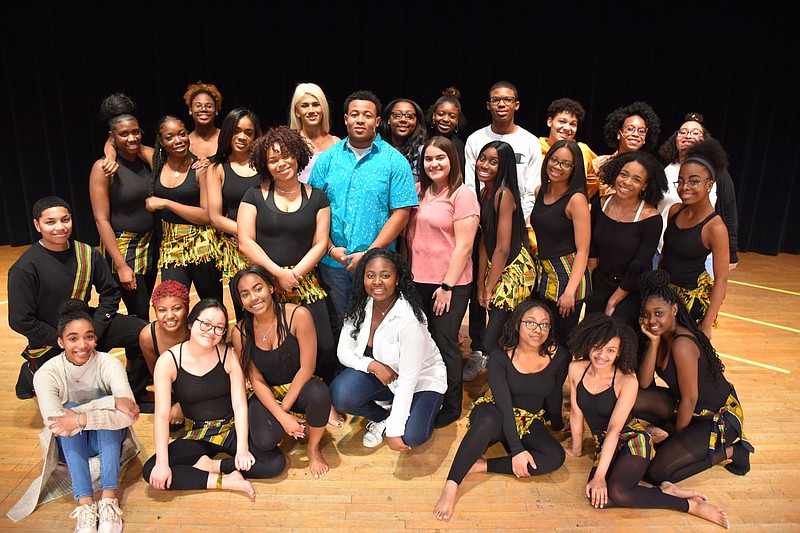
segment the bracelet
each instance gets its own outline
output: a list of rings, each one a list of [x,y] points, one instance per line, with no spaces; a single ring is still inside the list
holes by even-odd
[[[442,282],[440,286],[442,290],[448,292],[452,291],[453,287],[443,282]]]
[[[330,256],[330,252],[337,246],[334,244],[329,247],[326,253],[326,255]]]
[[[79,434],[82,434],[83,428],[80,423],[80,415],[79,413],[75,413],[76,419],[76,425],[79,431]]]

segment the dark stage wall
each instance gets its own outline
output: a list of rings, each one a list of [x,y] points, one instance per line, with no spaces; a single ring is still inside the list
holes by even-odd
[[[736,187],[740,221],[739,248],[768,254],[800,252],[800,216],[797,209],[800,136],[798,129],[800,81],[794,62],[800,54],[794,16],[756,2],[484,2],[480,9],[466,7],[464,2],[287,2],[170,4],[157,2],[75,2],[47,3],[10,1],[0,8],[2,77],[0,85],[0,244],[26,245],[36,238],[30,219],[31,204],[44,195],[57,194],[70,201],[75,209],[77,237],[93,244],[99,243],[88,199],[88,172],[99,155],[108,130],[96,117],[101,99],[112,92],[126,92],[137,102],[146,144],[153,145],[156,120],[165,113],[187,116],[181,97],[187,83],[199,80],[216,83],[224,97],[222,116],[235,106],[250,106],[267,126],[286,122],[290,96],[297,81],[320,83],[332,102],[335,133],[343,137],[342,102],[353,89],[371,89],[386,103],[399,96],[415,99],[425,109],[448,84],[460,87],[469,132],[490,122],[484,102],[489,86],[504,78],[517,85],[521,102],[516,122],[538,135],[546,134],[546,107],[552,99],[567,96],[580,100],[589,114],[576,135],[601,155],[614,151],[602,143],[603,118],[615,108],[641,99],[651,104],[662,119],[662,142],[691,110],[703,113],[708,127],[727,149]]]

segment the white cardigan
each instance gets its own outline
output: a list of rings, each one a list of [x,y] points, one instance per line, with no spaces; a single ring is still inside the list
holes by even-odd
[[[373,333],[373,353],[374,359],[388,366],[398,374],[398,378],[388,386],[395,396],[390,415],[387,420],[386,436],[403,436],[414,393],[422,391],[432,391],[442,394],[447,390],[446,370],[442,357],[425,324],[418,321],[407,301],[401,296]],[[365,373],[373,358],[364,355],[369,337],[369,325],[372,315],[373,299],[369,297],[365,309],[365,320],[355,340],[350,333],[355,329],[352,321],[346,321],[341,332],[337,351],[340,362],[345,366]]]

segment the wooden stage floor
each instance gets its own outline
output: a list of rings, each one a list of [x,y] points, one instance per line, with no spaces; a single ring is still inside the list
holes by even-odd
[[[397,454],[384,445],[371,450],[363,447],[364,421],[350,418],[342,429],[329,428],[322,451],[333,468],[321,481],[311,478],[303,445],[287,444],[284,450],[289,458],[289,468],[276,479],[254,482],[258,493],[255,503],[240,494],[220,491],[160,492],[152,489],[141,479],[141,465],[153,452],[152,415],[142,415],[134,426],[144,450],[123,473],[120,498],[127,531],[285,531],[315,529],[326,531],[510,531],[638,531],[644,528],[665,531],[712,531],[720,528],[693,516],[672,511],[628,509],[595,510],[583,495],[590,457],[568,458],[562,468],[549,475],[524,480],[483,473],[468,477],[461,487],[453,519],[439,523],[432,514],[453,457],[465,430],[465,418],[435,433],[430,442],[409,454]],[[703,491],[711,501],[726,508],[733,531],[800,531],[800,447],[790,411],[792,402],[800,402],[800,357],[800,256],[742,253],[740,265],[733,273],[713,342],[726,364],[726,377],[735,384],[744,408],[747,434],[756,448],[749,475],[737,478],[719,465],[680,484]],[[0,404],[4,405],[0,416],[0,476],[0,531],[70,531],[75,521],[67,517],[75,506],[70,496],[41,506],[23,521],[14,524],[5,515],[41,470],[41,451],[36,437],[42,425],[35,400],[19,401],[13,393],[25,340],[9,329],[7,318],[7,269],[26,248],[0,247]],[[485,390],[485,371],[476,381],[464,385],[464,416],[471,401]]]

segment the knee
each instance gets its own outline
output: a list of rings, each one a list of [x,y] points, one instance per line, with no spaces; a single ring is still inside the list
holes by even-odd
[[[334,379],[330,386],[329,391],[332,403],[340,410],[347,413],[351,413],[362,403],[353,393],[355,384],[351,375],[352,369],[348,369]]]
[[[615,483],[608,484],[608,497],[610,502],[620,507],[630,507],[635,506],[635,503],[631,497],[631,493],[630,489]]]
[[[658,486],[665,481],[669,481],[671,476],[668,471],[654,459],[650,464],[643,477],[643,480],[655,486]]]
[[[329,388],[322,380],[316,379],[312,379],[304,386],[303,390],[308,400],[309,405],[325,405],[329,407],[331,402],[331,393]]]
[[[429,431],[422,427],[416,428],[407,428],[405,433],[402,437],[404,443],[413,448],[419,447],[427,442],[430,438],[432,434],[432,429]]]
[[[480,433],[491,434],[497,434],[502,428],[502,418],[496,407],[492,404],[483,404],[474,409],[470,417],[470,429]]]

